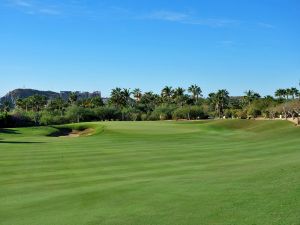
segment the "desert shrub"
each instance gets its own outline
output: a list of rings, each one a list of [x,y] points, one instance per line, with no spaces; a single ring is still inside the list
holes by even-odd
[[[227,118],[234,118],[235,116],[235,111],[232,109],[226,109],[224,112],[224,116]]]
[[[247,111],[246,111],[242,109],[239,109],[235,111],[235,117],[238,118],[243,119],[247,119]]]

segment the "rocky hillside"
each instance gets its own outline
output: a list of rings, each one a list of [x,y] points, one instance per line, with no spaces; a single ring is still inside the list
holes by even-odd
[[[33,95],[41,95],[45,96],[49,99],[53,99],[59,97],[64,98],[62,99],[67,100],[69,96],[72,92],[70,91],[62,91],[58,93],[59,92],[47,91],[43,91],[31,89],[16,89],[12,91],[11,91],[1,98],[0,99],[0,103],[3,103],[4,101],[8,101],[12,104],[14,105],[17,99],[21,99],[26,98]],[[101,98],[101,93],[99,92],[95,92],[91,93],[87,92],[76,92],[76,95],[77,93],[79,99],[83,99],[91,97],[100,96]]]

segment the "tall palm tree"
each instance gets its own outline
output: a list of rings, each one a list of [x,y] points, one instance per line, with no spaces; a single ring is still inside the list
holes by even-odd
[[[28,112],[28,110],[30,107],[30,99],[28,98],[27,98],[23,99],[23,100],[25,108],[25,111]]]
[[[202,91],[200,87],[195,84],[196,85],[192,85],[188,88],[188,92],[192,94],[192,98],[194,99],[197,104],[199,97],[202,97]]]
[[[110,98],[110,102],[114,105],[118,107],[124,106],[126,103],[124,97],[123,92],[121,88],[117,87],[118,88],[112,89]]]
[[[130,102],[132,91],[131,93],[130,89],[128,89],[124,88],[122,92],[122,94],[126,104],[129,104]]]
[[[65,104],[64,100],[60,97],[59,97],[54,100],[57,108],[60,112],[61,114],[61,116],[63,116],[63,112],[64,110]]]
[[[288,100],[290,95],[291,96],[293,97],[293,93],[294,94],[292,89],[291,88],[287,88],[286,91],[286,96]]]
[[[288,96],[289,98],[288,93],[287,89],[282,89],[282,91],[283,97],[287,99],[288,101]]]
[[[284,89],[278,89],[277,91],[276,89],[275,96],[281,99],[285,97],[286,93],[286,90]]]
[[[135,89],[134,89],[132,93],[134,97],[136,100],[136,102],[139,102],[141,99],[142,95],[142,91],[138,88],[137,88]]]
[[[215,93],[213,93],[209,94],[209,100],[210,102],[213,106],[215,110],[219,117],[220,119],[224,113],[224,111],[228,104],[229,100],[229,92],[227,90],[223,89],[221,90],[219,90]]]
[[[226,89],[222,89],[218,91],[217,94],[216,93],[219,103],[219,108],[220,112],[219,116],[220,115],[224,113],[224,110],[227,105],[229,101],[229,93]]]
[[[159,103],[161,99],[161,97],[159,95],[155,94],[152,92],[145,92],[142,96],[141,100],[140,101],[141,104],[144,105],[145,109],[146,112],[153,111],[155,108]]]
[[[219,100],[216,93],[210,93],[208,96],[209,103],[218,115],[220,118],[219,105]]]
[[[289,90],[291,90],[291,95],[294,100],[299,94],[299,90],[297,88],[293,87]]]
[[[299,101],[300,99],[300,92],[299,90],[296,96],[298,97]]]
[[[69,101],[71,105],[73,105],[77,102],[78,98],[78,96],[76,92],[71,92],[68,98]]]
[[[38,112],[43,108],[46,106],[47,102],[47,97],[40,95],[32,95],[34,96],[30,96],[28,99],[33,111]]]
[[[244,98],[245,102],[249,105],[256,99],[259,99],[261,96],[257,93],[253,92],[255,91],[249,90],[245,92],[244,91],[245,95]]]
[[[175,89],[174,92],[174,96],[175,98],[178,97],[184,96],[185,91],[186,90],[180,87],[179,87]]]
[[[161,94],[162,98],[165,100],[167,100],[167,102],[171,102],[171,99],[174,92],[171,86],[166,86],[162,89]]]
[[[185,93],[185,89],[184,89],[180,87],[179,87],[174,90],[174,94],[173,97],[175,101],[178,105],[183,106],[184,103],[186,98]]]
[[[90,102],[91,108],[94,108],[99,107],[104,105],[102,98],[100,96],[96,96],[91,98],[90,97]]]

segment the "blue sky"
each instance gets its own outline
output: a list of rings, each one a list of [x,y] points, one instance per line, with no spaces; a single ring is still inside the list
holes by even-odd
[[[100,90],[106,97],[115,86],[131,88],[139,87],[144,91],[152,90],[158,92],[165,85],[186,87],[195,83],[202,87],[205,94],[226,87],[232,95],[241,95],[246,89],[252,89],[264,95],[273,94],[274,90],[281,87],[297,86],[300,76],[300,1],[294,0],[123,0],[1,0],[0,5],[0,95],[3,95],[10,90],[23,87],[54,91],[65,90],[93,91]]]

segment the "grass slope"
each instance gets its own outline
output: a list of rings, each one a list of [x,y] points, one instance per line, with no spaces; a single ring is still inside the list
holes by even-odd
[[[193,225],[218,225],[300,225],[300,129],[287,122],[281,121],[235,121],[185,122],[115,122],[89,123],[71,126],[72,129],[93,128],[95,132],[93,136],[74,138],[46,136],[54,132],[57,128],[36,128],[6,129],[0,131],[0,225],[119,225],[157,225],[161,224],[180,225],[188,224]]]

